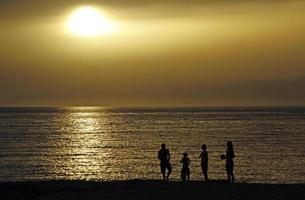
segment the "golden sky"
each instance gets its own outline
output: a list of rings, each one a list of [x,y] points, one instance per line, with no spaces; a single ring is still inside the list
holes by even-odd
[[[56,106],[79,105],[300,105],[305,103],[305,0],[203,0],[157,0],[153,1],[121,0],[80,1],[76,0],[29,0],[25,1],[11,0],[0,0],[0,106]],[[117,27],[115,31],[93,37],[85,37],[69,33],[67,29],[67,22],[73,11],[84,6],[90,6],[100,10],[106,17],[109,22]]]

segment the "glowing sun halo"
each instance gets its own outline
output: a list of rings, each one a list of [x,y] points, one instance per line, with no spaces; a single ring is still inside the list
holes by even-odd
[[[68,31],[73,34],[83,36],[96,36],[101,35],[112,32],[115,30],[115,25],[104,16],[98,9],[91,7],[82,7],[73,12],[69,18],[67,26],[68,27]]]

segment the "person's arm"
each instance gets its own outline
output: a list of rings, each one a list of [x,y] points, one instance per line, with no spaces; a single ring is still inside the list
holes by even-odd
[[[168,149],[168,161],[170,161],[170,153]]]
[[[206,153],[206,159],[208,162],[208,153]]]
[[[202,152],[199,157],[200,158],[202,158]]]
[[[161,154],[159,150],[158,155],[158,159],[161,160]]]

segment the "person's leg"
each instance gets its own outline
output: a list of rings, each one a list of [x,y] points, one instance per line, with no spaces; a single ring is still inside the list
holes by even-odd
[[[230,174],[227,170],[227,179],[230,184],[231,181]]]
[[[232,183],[236,182],[235,181],[235,177],[234,174],[233,165],[232,168],[231,175],[232,179]]]
[[[203,172],[205,180],[206,181],[208,181],[208,169],[206,168],[204,168]]]
[[[205,177],[204,166],[201,164],[201,169],[203,177],[204,179]]]
[[[181,179],[182,181],[186,181],[186,174],[184,170],[182,168],[181,175]]]
[[[172,171],[172,168],[170,163],[168,163],[167,166],[167,171],[168,169],[167,175],[166,179],[167,177],[167,182],[169,179],[169,177]]]
[[[227,163],[226,166],[227,177],[229,184],[231,181],[231,173],[232,169],[231,171],[231,165]]]
[[[235,179],[234,172],[233,173],[234,169],[234,164],[231,164],[230,167],[230,171],[231,183],[234,183]]]
[[[160,166],[163,179],[164,182],[165,180],[166,176],[165,178],[166,168],[162,162],[160,165]]]
[[[190,170],[188,168],[187,175],[187,179],[189,182],[190,178]]]
[[[235,181],[235,177],[233,172],[231,175],[232,179],[232,183],[236,182]]]

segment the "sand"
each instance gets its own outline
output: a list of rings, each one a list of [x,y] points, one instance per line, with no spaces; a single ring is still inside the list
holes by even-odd
[[[171,199],[175,200],[186,199],[223,199],[228,200],[232,199],[236,200],[269,199],[288,199],[305,199],[305,184],[250,184],[242,183],[228,184],[221,181],[212,181],[209,183],[205,183],[197,181],[185,182],[171,182],[165,183],[161,181],[145,180],[133,180],[129,181],[99,182],[75,181],[57,181],[35,182],[0,183],[0,200],[11,200],[26,199],[33,200],[38,199],[45,200],[54,199],[58,200],[99,199],[120,199],[118,200],[129,199],[135,200],[139,199],[143,200],[148,199]]]

